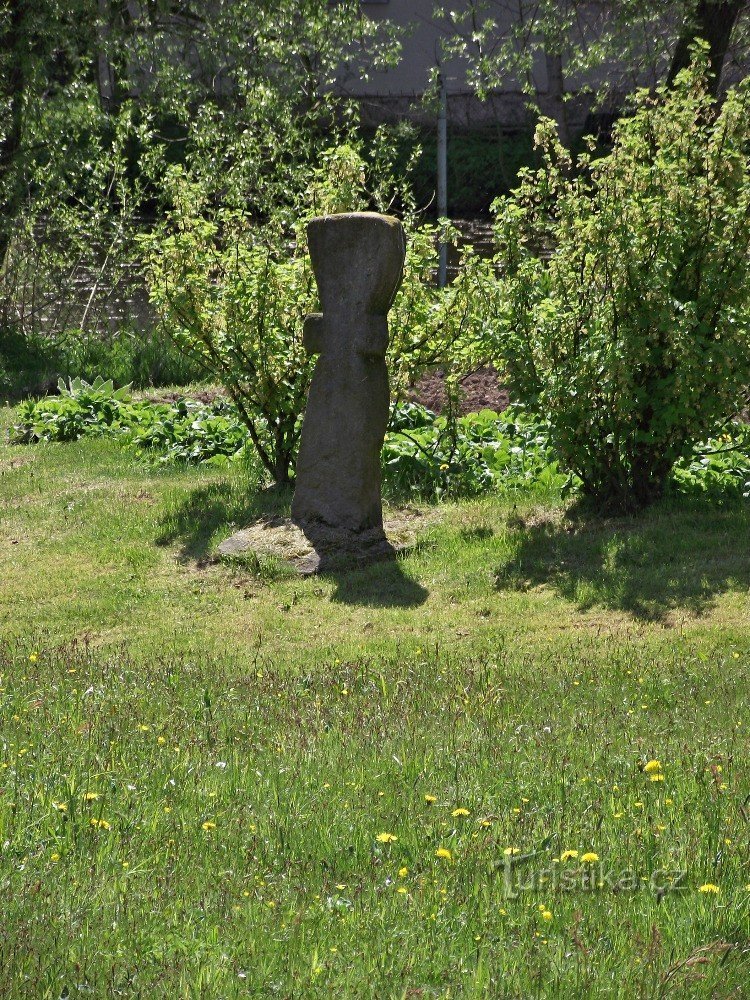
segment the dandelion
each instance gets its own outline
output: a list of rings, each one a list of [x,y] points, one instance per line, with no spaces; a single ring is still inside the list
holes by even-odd
[[[553,915],[551,911],[547,909],[543,909],[541,913],[541,917],[544,921],[548,922],[553,919]]]
[[[90,825],[93,827],[108,830],[111,828],[111,824],[106,820],[101,818],[97,819],[92,817],[90,820]]]
[[[707,883],[699,887],[698,892],[705,894],[718,894],[720,890],[719,886],[711,883]]]
[[[84,796],[84,800],[88,802],[89,801],[94,801],[100,798],[99,793],[93,792],[87,792]]]
[[[574,859],[578,858],[579,854],[578,850],[564,850],[560,856],[560,861],[564,862],[570,859]]]
[[[468,809],[461,807],[452,810],[452,817],[467,817],[470,815],[470,811]]]
[[[375,838],[377,842],[386,844],[394,842],[398,840],[397,836],[391,833],[383,832],[378,834]]]
[[[587,852],[581,856],[581,861],[584,863],[591,864],[595,863],[599,861],[599,857],[596,853],[592,852]]]
[[[433,795],[429,794],[425,794],[424,798],[425,802],[429,804],[433,804],[437,801],[437,797]]]
[[[201,828],[205,831],[212,830],[216,828],[216,823],[212,821],[206,821],[201,824]]]
[[[56,852],[51,855],[50,859],[53,863],[59,861],[60,855]]]
[[[28,660],[32,663],[36,663],[38,660],[38,653],[36,652],[32,652],[29,656]]]
[[[514,856],[520,854],[520,848],[510,846],[505,848],[503,852],[505,856]]]
[[[68,807],[67,803],[63,802],[52,802],[53,807],[58,811],[64,813],[68,811]]]
[[[399,886],[397,889],[397,893],[401,894],[405,894],[409,893],[407,888],[403,886]]]
[[[435,852],[435,857],[446,860],[451,861],[452,859],[452,854],[450,850],[443,847],[439,847]]]
[[[398,875],[401,878],[407,877],[405,876],[408,875],[408,868],[406,866],[399,868]]]

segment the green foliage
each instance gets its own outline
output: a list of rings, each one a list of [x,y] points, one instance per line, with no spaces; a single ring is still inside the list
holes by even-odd
[[[723,503],[750,499],[750,426],[733,421],[728,430],[719,436],[696,446],[691,454],[676,465],[673,475],[675,491],[694,495],[709,496],[713,502]]]
[[[750,378],[750,89],[747,83],[729,93],[719,109],[710,98],[701,58],[694,69],[679,76],[674,92],[639,95],[635,114],[618,125],[611,154],[593,162],[584,155],[575,174],[550,122],[541,123],[537,136],[545,161],[538,173],[527,172],[517,193],[497,205],[498,265],[504,273],[494,285],[495,351],[504,361],[518,397],[550,418],[552,438],[564,467],[579,475],[585,491],[601,505],[627,509],[641,508],[661,496],[674,463],[689,454],[695,442],[709,438],[717,424],[740,410]]]
[[[98,378],[91,384],[77,377],[68,383],[59,382],[59,396],[21,403],[17,409],[18,421],[14,428],[13,438],[18,444],[45,441],[68,442],[87,437],[112,437],[135,448],[150,450],[160,464],[180,463],[221,465],[228,460],[245,460],[247,435],[237,410],[227,400],[219,398],[209,404],[186,400],[169,403],[132,399],[128,387],[115,389],[112,381]]]
[[[321,152],[321,167],[311,170],[300,220],[292,231],[287,228],[283,211],[264,226],[226,205],[215,209],[201,184],[191,181],[180,167],[168,173],[166,183],[172,185],[175,208],[154,234],[141,240],[149,259],[148,277],[152,300],[167,332],[181,350],[227,390],[244,422],[264,467],[278,484],[290,481],[301,428],[301,418],[315,362],[302,345],[303,318],[317,308],[317,290],[308,257],[304,222],[313,213],[376,208],[385,211],[396,198],[402,204],[409,202],[408,186],[396,179],[392,165],[393,146],[381,135],[376,157],[365,160],[361,145],[346,144]],[[467,250],[461,276],[448,290],[436,289],[439,228],[414,225],[411,215],[405,220],[408,234],[404,279],[390,315],[390,364],[397,393],[405,388],[425,365],[450,361],[456,371],[470,362],[475,324],[473,290],[487,265]]]
[[[382,454],[385,493],[396,500],[416,496],[429,501],[496,493],[556,495],[578,485],[575,478],[560,472],[553,448],[549,424],[515,404],[502,413],[486,410],[456,419],[438,415],[416,403],[405,403],[394,407]],[[109,437],[138,452],[146,451],[156,464],[224,465],[238,462],[254,468],[255,451],[240,411],[229,399],[219,396],[208,404],[187,398],[171,402],[132,398],[128,386],[116,390],[112,381],[96,378],[92,384],[78,378],[58,384],[59,395],[19,404],[11,439],[16,443],[67,442],[89,437]],[[750,497],[750,425],[733,423],[721,437],[696,445],[692,453],[675,467],[673,479],[674,492],[709,496],[717,503],[733,503]]]
[[[302,345],[303,319],[315,306],[314,280],[301,237],[291,247],[274,231],[252,227],[242,215],[225,210],[205,214],[194,187],[181,178],[177,209],[146,246],[150,255],[149,280],[152,301],[163,320],[164,329],[182,351],[206,372],[224,385],[245,424],[264,466],[278,484],[288,481],[300,431],[299,421],[314,364]]]
[[[493,201],[501,194],[507,193],[514,187],[520,168],[534,164],[533,133],[531,129],[511,133],[492,128],[477,128],[470,131],[450,129],[448,141],[448,203],[449,215],[454,218],[487,214]],[[418,155],[412,167],[412,186],[417,204],[434,207],[436,176],[436,140],[434,127],[419,133]],[[404,159],[414,148],[414,136],[407,136],[404,141]]]
[[[453,420],[445,416],[437,417],[431,411],[415,404],[406,404],[395,409],[383,451],[384,478],[389,489],[396,493],[416,494],[424,498],[444,498],[450,496],[472,496],[499,489],[522,491],[532,486],[557,493],[567,480],[558,470],[551,454],[547,426],[518,407],[511,407],[502,414],[486,410]]]

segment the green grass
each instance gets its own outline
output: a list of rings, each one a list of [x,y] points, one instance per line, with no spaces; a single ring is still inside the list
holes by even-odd
[[[216,543],[252,517],[287,508],[289,496],[258,492],[239,472],[152,470],[111,442],[0,448],[0,893],[0,997],[74,997],[741,997],[750,976],[750,683],[750,509],[682,502],[627,521],[584,521],[550,495],[446,505],[430,512],[418,546],[398,563],[303,580],[270,562],[222,563],[212,558]],[[662,782],[641,770],[648,760],[661,761]]]

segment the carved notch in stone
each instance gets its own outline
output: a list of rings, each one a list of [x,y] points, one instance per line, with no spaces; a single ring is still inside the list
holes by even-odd
[[[396,219],[373,213],[351,213],[313,219],[308,226],[308,245],[323,312],[306,317],[303,341],[308,352],[320,354],[312,379],[302,431],[292,517],[312,541],[333,548],[356,548],[384,542],[381,490],[380,455],[389,417],[389,386],[385,356],[388,344],[387,314],[401,281],[405,254],[404,230]]]

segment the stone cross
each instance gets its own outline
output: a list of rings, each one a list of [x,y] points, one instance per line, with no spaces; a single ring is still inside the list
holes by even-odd
[[[306,317],[303,340],[307,352],[319,355],[311,383],[301,436],[292,518],[312,540],[337,548],[356,548],[384,542],[381,490],[380,455],[389,417],[389,385],[385,356],[389,340],[387,314],[401,281],[405,254],[405,240],[402,225],[395,219],[374,213],[350,213],[312,219],[307,228],[309,250],[323,312]]]

